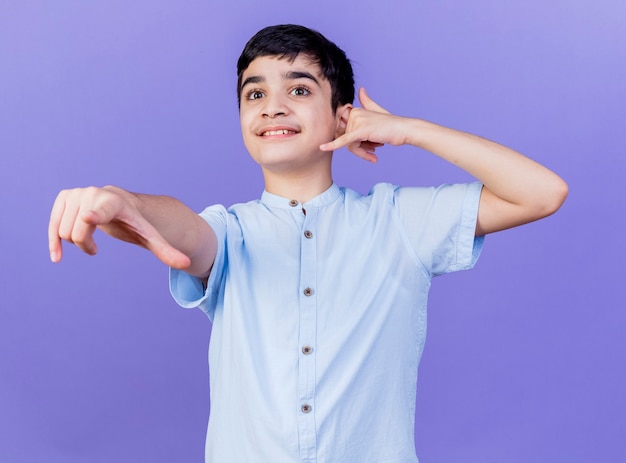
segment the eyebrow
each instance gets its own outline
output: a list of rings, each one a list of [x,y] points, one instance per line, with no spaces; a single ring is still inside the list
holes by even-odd
[[[311,73],[303,71],[291,71],[283,74],[283,78],[286,80],[309,79],[319,86],[320,86],[319,81]],[[247,85],[265,82],[266,78],[263,76],[250,76],[243,81],[241,88],[242,89]]]
[[[319,86],[319,82],[311,73],[303,71],[291,71],[287,73],[286,73],[284,77],[289,80],[304,79],[309,79]]]

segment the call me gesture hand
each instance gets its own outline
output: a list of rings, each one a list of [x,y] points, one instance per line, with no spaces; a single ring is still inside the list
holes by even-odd
[[[349,115],[344,134],[340,136],[333,141],[319,146],[322,151],[332,151],[345,146],[354,154],[370,162],[377,162],[378,158],[374,150],[386,144],[397,146],[407,144],[406,135],[410,130],[406,125],[410,119],[393,115],[371,99],[364,88],[360,88],[358,95],[362,108],[352,108]]]

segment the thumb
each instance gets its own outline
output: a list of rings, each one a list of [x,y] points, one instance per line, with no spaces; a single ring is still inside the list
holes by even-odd
[[[168,242],[159,235],[148,238],[146,245],[147,249],[151,251],[161,262],[170,267],[175,268],[183,271],[191,265],[191,261],[189,257],[169,244]]]
[[[363,109],[371,111],[389,114],[389,111],[388,111],[376,103],[367,93],[364,87],[359,88],[359,100]]]
[[[142,218],[137,218],[135,223],[131,225],[135,230],[143,246],[151,252],[162,262],[171,267],[183,270],[187,268],[191,263],[190,258],[185,254],[174,247],[146,220]]]

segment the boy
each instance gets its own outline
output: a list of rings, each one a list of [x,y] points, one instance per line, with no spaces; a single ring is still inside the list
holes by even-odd
[[[318,33],[300,26],[284,25],[263,29],[247,43],[238,62],[238,92],[241,128],[247,150],[261,168],[266,187],[260,200],[225,208],[210,206],[199,216],[173,198],[134,194],[115,187],[77,189],[60,192],[52,211],[49,231],[51,260],[60,261],[62,239],[73,243],[89,254],[97,253],[92,233],[98,228],[117,238],[146,247],[171,268],[170,287],[175,298],[183,307],[202,307],[213,323],[210,349],[211,409],[206,446],[206,462],[314,462],[403,463],[416,462],[413,432],[417,369],[425,337],[426,299],[432,276],[473,267],[480,251],[484,235],[545,217],[558,209],[567,195],[567,185],[554,173],[514,151],[478,137],[419,120],[391,115],[360,90],[361,109],[353,107],[354,84],[351,66],[343,51]],[[400,188],[386,184],[376,185],[366,197],[333,184],[331,172],[332,151],[343,146],[367,161],[376,162],[375,149],[385,144],[410,144],[428,150],[474,175],[481,183],[430,188]]]

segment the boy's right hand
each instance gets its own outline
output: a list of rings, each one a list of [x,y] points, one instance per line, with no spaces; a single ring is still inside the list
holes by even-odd
[[[187,268],[190,264],[190,258],[171,246],[140,212],[140,198],[120,188],[109,186],[101,188],[92,187],[64,190],[59,193],[53,206],[51,213],[48,232],[50,257],[53,262],[59,262],[62,258],[62,240],[72,243],[89,255],[96,255],[97,247],[93,235],[97,228],[114,237],[143,247],[149,250],[166,265],[181,269]]]
[[[393,115],[370,98],[364,88],[360,88],[358,95],[362,108],[352,108],[349,114],[344,133],[331,142],[320,145],[321,151],[333,151],[345,146],[354,154],[368,161],[377,162],[376,148],[389,144],[396,146],[406,144],[407,135],[410,129],[406,124],[410,124],[411,119]]]

